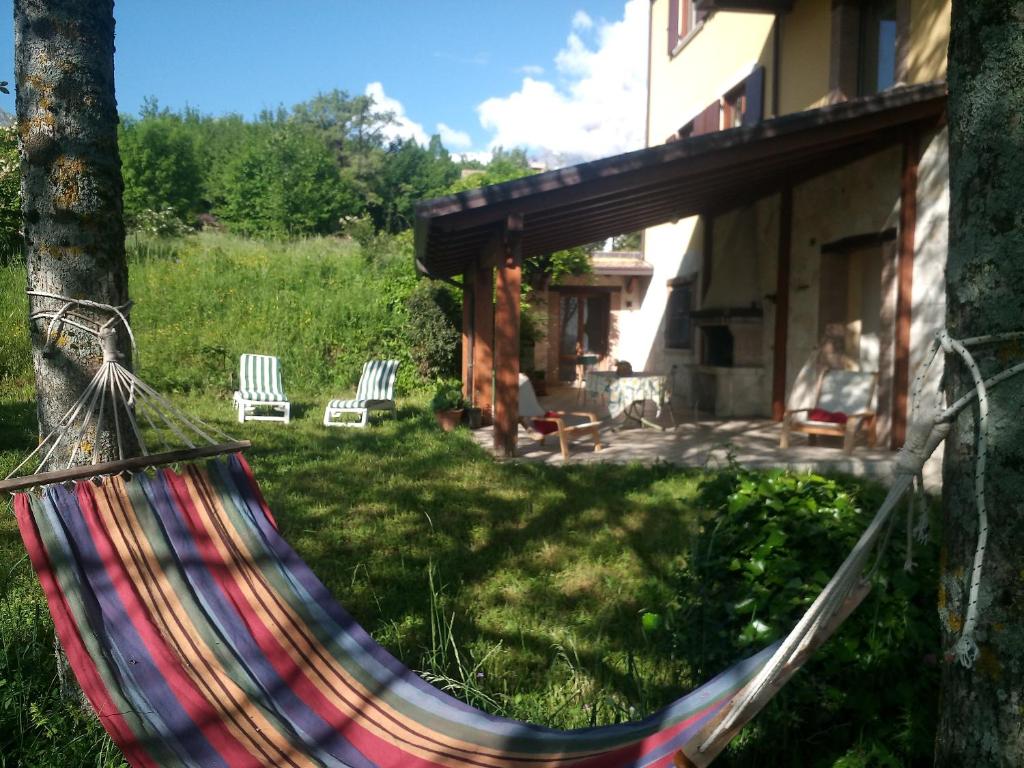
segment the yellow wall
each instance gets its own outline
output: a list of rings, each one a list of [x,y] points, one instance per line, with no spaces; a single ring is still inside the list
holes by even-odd
[[[663,144],[669,136],[741,81],[759,64],[766,66],[766,112],[770,107],[771,35],[773,16],[761,14],[718,12],[707,19],[704,25],[674,57],[670,57],[667,50],[669,0],[657,0],[652,4],[651,81],[648,146]]]
[[[648,145],[658,145],[715,100],[732,88],[758,64],[766,67],[765,115],[770,117],[773,58],[772,29],[775,17],[768,14],[716,12],[706,20],[703,26],[673,58],[666,52],[670,0],[653,0],[651,11],[652,35],[649,128]],[[830,88],[831,3],[826,0],[798,0],[782,21],[779,112],[786,114],[827,105]],[[904,78],[907,83],[921,83],[945,77],[951,0],[910,0],[910,27]]]
[[[779,108],[782,115],[822,106],[828,102],[830,73],[831,10],[830,3],[820,0],[797,0],[792,11],[784,16],[782,24],[782,35]]]
[[[910,45],[907,58],[907,74],[906,78],[908,83],[921,83],[946,77],[947,53],[950,31],[951,0],[911,0]]]

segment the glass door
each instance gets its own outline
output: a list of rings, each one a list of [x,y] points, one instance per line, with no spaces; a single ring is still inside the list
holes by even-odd
[[[608,350],[610,307],[610,295],[606,293],[568,293],[562,292],[560,298],[559,360],[559,380],[566,382],[576,381],[577,375],[578,358],[583,355],[593,355],[599,358],[605,356]]]

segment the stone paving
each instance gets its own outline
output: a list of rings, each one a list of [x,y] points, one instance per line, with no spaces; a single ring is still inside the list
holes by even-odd
[[[543,406],[552,410],[593,410],[606,424],[601,430],[602,451],[595,451],[591,439],[579,439],[572,444],[569,462],[647,463],[664,462],[688,467],[721,466],[732,457],[744,466],[761,468],[786,467],[800,471],[837,472],[874,478],[886,483],[891,477],[892,451],[858,445],[851,456],[844,455],[837,439],[819,438],[819,445],[811,447],[805,435],[794,435],[791,449],[779,449],[780,424],[767,419],[716,420],[677,412],[675,428],[664,413],[657,421],[667,427],[664,431],[608,419],[607,409],[599,403],[577,403],[577,391],[569,388],[561,388],[540,399]],[[520,426],[517,457],[511,460],[544,462],[555,465],[563,463],[556,436],[548,436],[542,445]],[[941,462],[933,458],[926,467],[925,478],[926,488],[938,489],[941,479]],[[492,428],[482,428],[473,433],[476,440],[489,451],[493,446]],[[645,412],[647,419],[655,421],[655,407],[649,403]]]

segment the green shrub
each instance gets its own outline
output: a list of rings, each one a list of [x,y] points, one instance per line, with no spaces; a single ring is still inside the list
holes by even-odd
[[[702,485],[698,503],[707,511],[688,566],[677,574],[678,594],[675,609],[666,613],[667,637],[675,654],[689,658],[703,680],[787,633],[813,601],[860,536],[881,501],[880,488],[856,493],[837,480],[780,471],[757,473],[733,466],[708,478]],[[931,760],[939,676],[936,664],[928,660],[940,643],[936,612],[936,554],[934,546],[917,547],[918,569],[911,575],[904,571],[905,544],[897,535],[884,556],[870,596],[740,737],[724,758],[722,764],[815,766],[884,764],[858,761],[862,755],[892,755],[895,766]],[[858,745],[848,753],[842,745]]]
[[[423,378],[454,377],[458,372],[461,334],[460,325],[460,303],[449,286],[436,281],[420,279],[407,298],[405,304],[409,320],[407,327],[409,350],[420,374]]]

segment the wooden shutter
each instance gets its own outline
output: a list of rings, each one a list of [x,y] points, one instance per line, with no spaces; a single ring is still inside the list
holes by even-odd
[[[674,285],[670,289],[666,310],[665,339],[665,346],[670,349],[692,349],[692,329],[690,313],[692,305],[692,282],[687,282]]]
[[[668,48],[668,55],[671,57],[679,40],[679,18],[680,4],[679,0],[669,0]]]
[[[721,107],[719,101],[715,101],[693,119],[693,129],[690,135],[693,136],[715,132],[719,130],[721,125],[720,120]]]
[[[764,95],[765,67],[757,66],[744,82],[746,101],[745,109],[742,118],[741,126],[748,126],[758,124],[763,120],[764,112]]]

